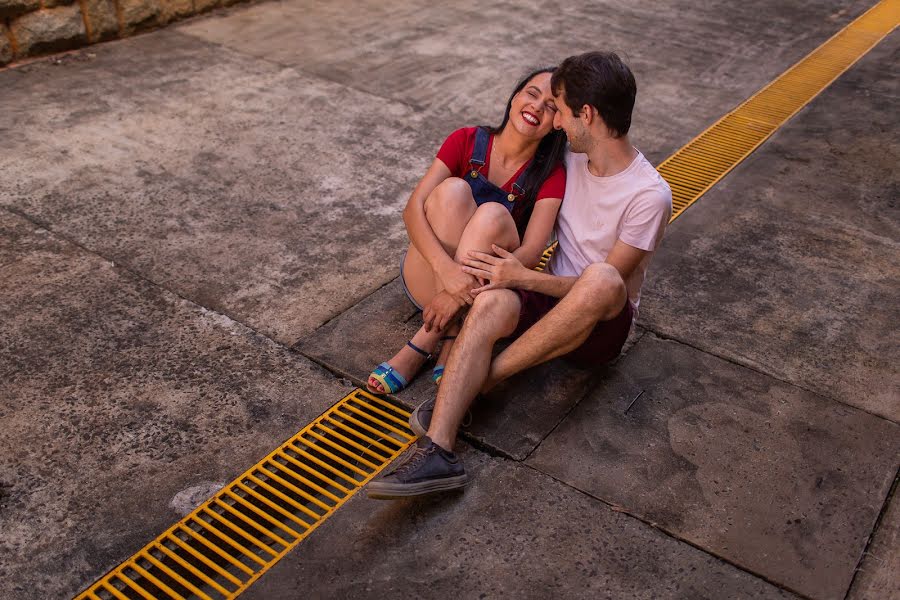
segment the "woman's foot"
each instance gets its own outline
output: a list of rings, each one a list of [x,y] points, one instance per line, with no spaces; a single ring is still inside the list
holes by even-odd
[[[452,334],[441,337],[442,346],[436,362],[436,364],[432,371],[432,380],[435,385],[440,385],[443,375],[445,366],[449,357],[450,351],[457,336],[458,326],[451,330]]]
[[[383,363],[367,380],[367,389],[371,392],[376,394],[395,393],[400,391],[418,372],[430,356],[430,352],[436,347],[441,334],[437,331],[427,332],[421,327],[408,344],[404,345],[387,363]],[[382,373],[381,378],[394,382],[393,389],[386,389],[384,384],[374,375],[380,371],[390,371],[386,374]],[[383,365],[387,365],[387,369],[382,369]],[[397,374],[401,377],[391,377]]]

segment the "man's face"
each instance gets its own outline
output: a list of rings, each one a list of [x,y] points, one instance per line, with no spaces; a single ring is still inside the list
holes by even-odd
[[[565,89],[560,89],[559,94],[554,96],[556,102],[557,110],[553,123],[555,128],[564,130],[570,145],[570,150],[574,152],[586,152],[589,148],[589,133],[580,115],[575,115],[565,100]]]

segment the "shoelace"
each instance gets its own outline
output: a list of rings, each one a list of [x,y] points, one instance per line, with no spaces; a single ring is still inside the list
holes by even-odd
[[[388,475],[404,475],[418,468],[430,454],[434,452],[435,446],[431,445],[427,447],[414,447],[413,453],[396,468]]]

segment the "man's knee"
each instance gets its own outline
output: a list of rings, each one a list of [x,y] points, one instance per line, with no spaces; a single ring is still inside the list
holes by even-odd
[[[458,213],[470,216],[475,207],[470,185],[462,179],[457,177],[449,177],[436,186],[426,199],[425,204],[426,215],[430,215],[435,213],[450,214]]]
[[[612,319],[620,313],[627,300],[627,291],[625,283],[617,269],[608,263],[593,263],[585,268],[572,290],[575,294],[575,299],[584,304],[586,310],[592,311],[597,318],[602,321]]]
[[[503,289],[483,291],[475,298],[466,320],[466,325],[486,330],[492,330],[499,338],[509,335],[514,331],[518,321],[521,308],[521,302],[517,293],[511,290]]]

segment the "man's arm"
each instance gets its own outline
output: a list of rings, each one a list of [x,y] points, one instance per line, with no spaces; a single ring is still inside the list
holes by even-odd
[[[493,250],[496,256],[481,252],[470,251],[468,260],[464,260],[463,270],[477,277],[488,280],[489,284],[473,290],[473,295],[491,289],[510,288],[528,290],[555,297],[563,297],[569,292],[578,278],[574,276],[560,276],[534,271],[525,267],[510,253],[504,249],[494,245]],[[648,253],[618,240],[608,255],[605,262],[615,267],[625,281]]]
[[[626,243],[621,240],[617,240],[609,254],[607,256],[605,262],[615,267],[618,271],[624,281],[627,281],[641,261],[651,252],[637,248]]]

